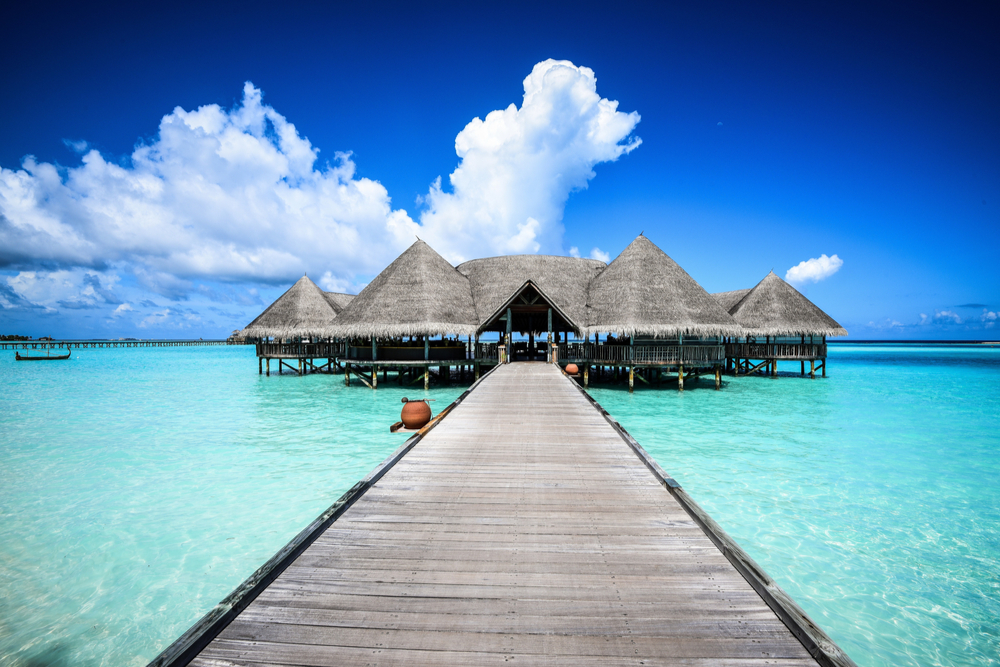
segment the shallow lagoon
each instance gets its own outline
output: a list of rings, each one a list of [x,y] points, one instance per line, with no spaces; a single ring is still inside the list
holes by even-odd
[[[406,390],[385,382],[376,393],[332,376],[258,376],[251,347],[76,350],[71,361],[18,365],[9,350],[0,361],[0,658],[2,664],[144,665],[405,439],[386,430],[398,416],[400,396],[423,396],[422,386]],[[677,390],[594,386],[592,393],[861,665],[1000,665],[1000,483],[1000,348],[831,345],[829,379],[799,379],[795,362],[778,378],[727,378],[720,393],[709,380]],[[465,390],[458,385],[429,391],[438,411]]]

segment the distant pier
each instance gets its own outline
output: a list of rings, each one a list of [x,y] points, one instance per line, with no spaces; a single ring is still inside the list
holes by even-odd
[[[156,667],[184,665],[475,665],[508,663],[527,665],[841,665],[854,664],[627,433],[554,364],[520,363],[496,366],[444,412],[444,416],[414,436],[150,664]]]
[[[114,348],[138,348],[161,347],[194,346],[240,344],[225,340],[172,340],[168,339],[160,340],[98,340],[16,340],[0,341],[0,349],[41,349],[91,349]]]

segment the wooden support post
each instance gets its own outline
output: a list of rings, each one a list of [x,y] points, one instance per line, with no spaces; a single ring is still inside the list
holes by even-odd
[[[822,367],[822,377],[825,378],[826,376],[826,365],[827,361],[825,357],[823,360]]]
[[[345,371],[344,376],[345,380],[345,386],[350,386],[350,364],[346,362],[344,367]]]
[[[800,375],[803,376],[804,376],[804,361],[800,361]]]
[[[266,363],[266,376],[270,377],[270,358],[267,358]]]
[[[590,363],[586,363],[584,366],[584,388],[587,389],[589,384],[589,371]]]
[[[811,379],[815,379],[815,360],[810,360],[810,375]]]
[[[684,369],[683,364],[680,364],[678,368],[678,391],[684,391]]]
[[[716,390],[719,390],[721,387],[721,371],[720,367],[717,363],[714,368],[715,374],[715,378]]]
[[[777,360],[772,360],[771,365],[771,376],[773,377],[777,377]]]
[[[371,367],[371,381],[372,379],[371,388],[373,389],[377,389],[378,379],[378,370],[374,363]]]
[[[477,359],[474,363],[475,379],[476,380],[478,380],[480,376],[480,363]]]
[[[298,360],[298,375],[300,376],[304,374],[304,359],[300,358]]]
[[[630,365],[629,370],[629,391],[631,394],[633,390],[634,380],[634,367]]]
[[[550,306],[547,311],[547,318],[548,330],[547,341],[546,360],[548,363],[552,363],[551,353],[552,341],[552,310]]]
[[[262,365],[264,360],[260,357],[258,357],[258,373],[259,375],[263,373]]]
[[[507,363],[509,363],[511,358],[512,326],[512,311],[508,307],[507,311],[506,351]]]
[[[429,388],[429,366],[424,366],[424,389],[426,392]]]

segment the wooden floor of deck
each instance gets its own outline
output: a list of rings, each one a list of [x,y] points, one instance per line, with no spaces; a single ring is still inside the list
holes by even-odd
[[[816,663],[802,645],[595,408],[552,364],[520,363],[499,367],[334,523],[194,659],[193,665],[479,665],[508,663],[530,665],[799,665]]]

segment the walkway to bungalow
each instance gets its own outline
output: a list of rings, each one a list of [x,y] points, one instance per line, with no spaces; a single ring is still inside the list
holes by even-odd
[[[741,573],[678,501],[685,496],[669,491],[606,418],[553,364],[516,363],[498,367],[324,532],[203,650],[192,665],[472,665],[509,663],[527,665],[800,665],[817,663],[800,641]],[[831,662],[828,653],[818,652],[821,664],[853,664],[845,657]]]

